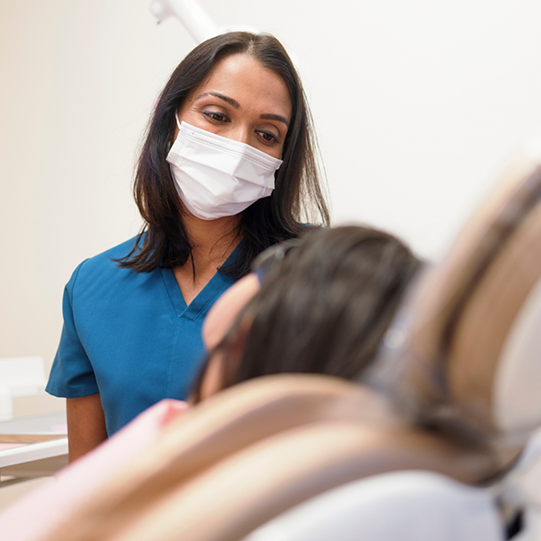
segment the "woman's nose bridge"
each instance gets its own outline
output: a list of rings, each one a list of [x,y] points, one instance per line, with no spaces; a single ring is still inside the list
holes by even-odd
[[[248,144],[250,134],[250,130],[249,126],[245,123],[239,122],[234,125],[230,131],[229,138],[230,138],[236,141]]]

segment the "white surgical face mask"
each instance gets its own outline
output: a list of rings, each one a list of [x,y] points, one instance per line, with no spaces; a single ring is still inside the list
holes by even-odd
[[[180,126],[177,116],[178,135],[167,157],[183,203],[190,212],[201,219],[209,220],[238,214],[259,199],[269,196],[274,188],[274,174],[283,162],[246,144],[228,139],[182,122]]]

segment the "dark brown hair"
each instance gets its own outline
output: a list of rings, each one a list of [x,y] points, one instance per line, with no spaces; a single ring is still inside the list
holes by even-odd
[[[254,377],[279,373],[318,373],[353,379],[371,362],[394,315],[406,286],[420,266],[420,262],[405,244],[390,234],[371,228],[356,226],[348,226],[310,232],[288,251],[277,270],[267,272],[260,290],[243,309],[227,335],[209,356],[208,363],[215,355],[219,356],[221,367],[221,387],[225,388]],[[195,402],[199,401],[204,368],[191,396]]]
[[[247,273],[252,259],[260,252],[274,243],[298,236],[302,230],[299,222],[315,220],[328,225],[329,215],[322,190],[316,157],[317,146],[313,132],[311,116],[300,80],[290,59],[280,42],[270,34],[254,34],[246,32],[231,32],[209,39],[192,50],[174,71],[162,92],[148,127],[135,175],[134,196],[144,223],[143,228],[132,251],[120,261],[120,266],[131,268],[139,272],[147,272],[159,267],[171,268],[184,265],[188,260],[192,248],[182,221],[183,209],[166,158],[173,141],[176,113],[188,95],[208,78],[211,71],[219,60],[234,53],[251,55],[265,67],[280,76],[287,86],[292,104],[292,117],[283,149],[283,163],[276,175],[276,187],[271,196],[257,201],[243,212],[238,235],[242,237],[242,255],[221,271],[236,279]]]

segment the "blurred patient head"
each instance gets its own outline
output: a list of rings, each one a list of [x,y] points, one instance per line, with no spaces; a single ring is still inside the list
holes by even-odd
[[[191,395],[194,403],[232,385],[256,377],[280,373],[319,373],[350,379],[358,375],[372,360],[392,319],[405,288],[421,264],[405,244],[390,234],[368,227],[348,226],[310,231],[302,239],[273,246],[256,259],[253,272],[235,284],[217,302],[209,313],[203,327],[203,337],[209,356]]]

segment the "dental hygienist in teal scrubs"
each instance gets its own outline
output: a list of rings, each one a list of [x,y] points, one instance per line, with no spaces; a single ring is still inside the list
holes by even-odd
[[[47,388],[50,394],[67,398],[67,409],[70,461],[89,451],[161,398],[185,399],[202,355],[201,326],[206,312],[222,292],[248,272],[252,259],[271,244],[300,235],[305,214],[324,225],[328,223],[328,213],[320,185],[310,114],[298,75],[282,45],[271,35],[234,32],[218,36],[199,45],[179,64],[162,92],[150,122],[136,172],[134,193],[145,227],[140,235],[79,265],[66,286],[63,303],[64,326]]]

